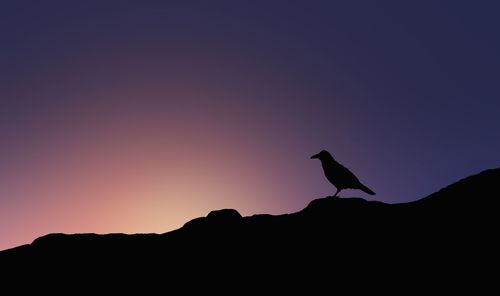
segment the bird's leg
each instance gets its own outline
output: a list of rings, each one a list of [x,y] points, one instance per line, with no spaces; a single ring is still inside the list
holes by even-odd
[[[336,194],[335,192],[334,197],[337,197],[338,193],[342,190],[341,189],[337,189]]]

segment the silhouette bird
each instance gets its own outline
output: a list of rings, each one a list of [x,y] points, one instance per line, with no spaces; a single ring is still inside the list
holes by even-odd
[[[357,189],[361,190],[366,193],[372,195],[376,195],[373,191],[361,183],[357,177],[349,170],[345,167],[336,161],[330,153],[323,149],[320,153],[311,156],[311,159],[320,159],[326,178],[336,187],[337,191],[334,196],[336,196],[341,190],[346,189]]]

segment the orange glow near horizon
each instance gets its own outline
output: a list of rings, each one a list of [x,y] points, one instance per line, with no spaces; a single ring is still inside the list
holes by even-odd
[[[267,121],[272,112],[261,110],[262,117],[256,123],[248,119],[248,109],[231,101],[231,96],[242,94],[211,89],[211,96],[217,96],[225,108],[207,108],[194,104],[199,94],[187,91],[175,93],[162,89],[148,93],[105,89],[105,93],[89,94],[95,97],[109,96],[104,104],[69,111],[71,116],[66,115],[67,109],[49,118],[42,118],[42,123],[51,126],[42,133],[34,135],[29,144],[37,148],[24,155],[20,152],[18,161],[11,163],[10,174],[2,180],[3,194],[9,194],[18,201],[9,205],[16,218],[5,216],[5,221],[17,221],[12,225],[2,223],[2,232],[11,238],[6,242],[0,241],[0,250],[29,242],[36,237],[53,232],[77,233],[81,232],[114,233],[152,232],[161,233],[178,228],[191,219],[208,214],[211,209],[234,208],[244,215],[264,212],[277,214],[300,208],[289,201],[284,205],[283,199],[294,195],[289,190],[287,177],[275,173],[286,168],[279,163],[280,147],[272,143],[270,135],[280,135],[285,141],[288,133],[279,125],[269,125]],[[150,100],[159,94],[178,97],[175,104],[165,104],[163,100]],[[135,97],[149,98],[146,107]],[[229,115],[225,109],[228,104],[234,104]],[[118,99],[109,99],[110,95]]]

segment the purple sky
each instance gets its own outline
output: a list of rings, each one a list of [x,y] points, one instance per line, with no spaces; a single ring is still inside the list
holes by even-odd
[[[164,232],[181,226],[184,222],[218,208],[234,208],[246,215],[257,213],[283,214],[303,208],[311,199],[334,194],[335,188],[324,179],[319,162],[308,158],[325,148],[377,193],[373,198],[357,191],[343,191],[341,195],[370,198],[393,203],[419,199],[460,178],[500,165],[500,33],[500,5],[495,1],[387,1],[1,1],[0,16],[0,249],[16,246],[50,232]]]

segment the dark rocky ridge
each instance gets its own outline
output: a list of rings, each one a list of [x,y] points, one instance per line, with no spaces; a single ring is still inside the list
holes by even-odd
[[[266,278],[275,276],[288,278],[297,275],[317,274],[318,267],[329,269],[330,275],[361,271],[380,276],[379,266],[390,269],[395,277],[399,272],[415,272],[421,267],[429,273],[452,272],[462,272],[465,265],[477,267],[494,249],[495,234],[498,230],[497,200],[500,196],[500,169],[491,169],[461,180],[423,199],[403,204],[388,204],[356,198],[341,198],[327,197],[311,201],[307,207],[296,213],[275,216],[271,215],[258,215],[243,217],[235,210],[227,209],[210,212],[206,217],[197,218],[188,222],[180,229],[163,234],[109,234],[105,235],[89,234],[51,234],[38,238],[31,244],[0,252],[0,266],[37,273],[46,266],[51,266],[60,277],[69,274],[76,276],[101,277],[107,274],[119,275],[123,278],[133,278],[141,282],[158,277],[189,274],[194,277],[212,278],[220,276],[246,276],[256,267],[260,272],[257,277]],[[94,271],[90,274],[82,271],[90,269]]]

